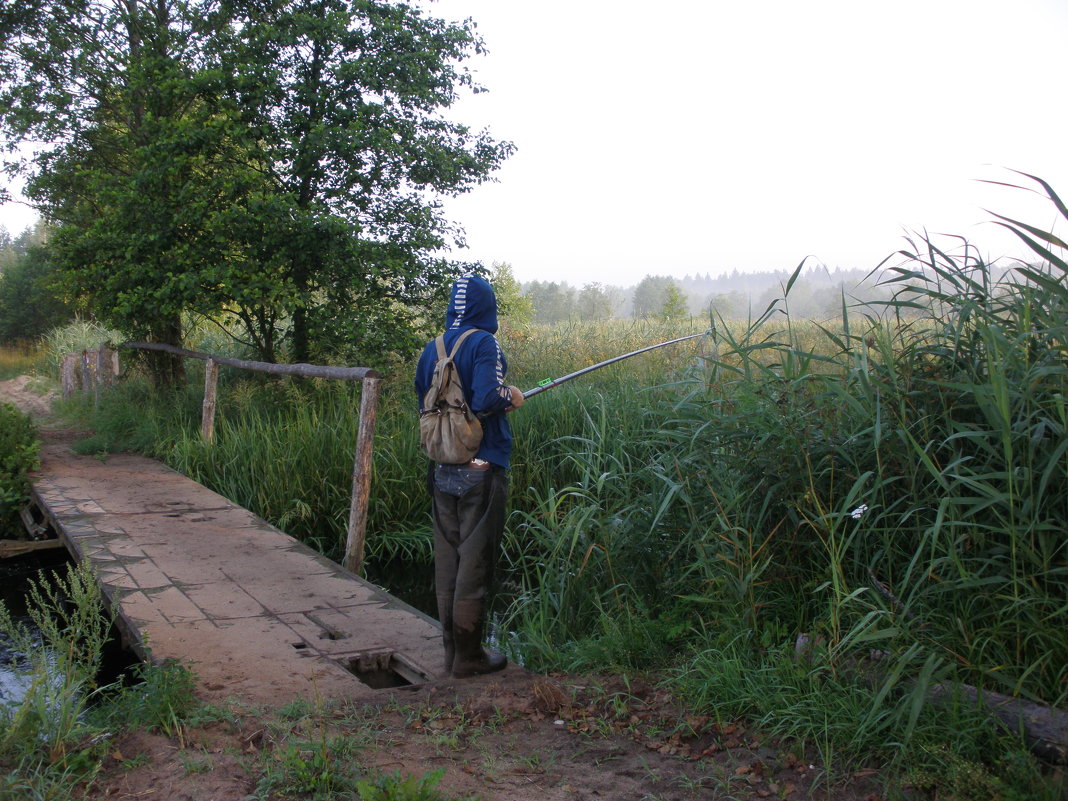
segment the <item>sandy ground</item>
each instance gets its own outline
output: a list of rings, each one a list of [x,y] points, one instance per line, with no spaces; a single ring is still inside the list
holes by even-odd
[[[50,393],[42,396],[26,388],[31,379],[27,376],[20,376],[13,379],[0,382],[0,401],[11,402],[24,412],[30,415],[40,422],[51,414],[51,403],[54,395]]]

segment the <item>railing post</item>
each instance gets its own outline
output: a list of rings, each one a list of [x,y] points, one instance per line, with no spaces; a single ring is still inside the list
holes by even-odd
[[[83,393],[89,393],[91,386],[91,382],[90,363],[87,349],[83,349],[80,356],[81,362],[81,389]]]
[[[116,385],[119,369],[119,358],[118,351],[110,347],[109,342],[101,342],[98,348],[96,367],[97,371],[97,384],[106,388]]]
[[[208,358],[205,365],[205,384],[202,411],[202,423],[201,432],[203,440],[209,444],[213,441],[217,391],[217,381],[219,366],[213,359]]]
[[[364,554],[372,464],[374,430],[376,421],[380,378],[365,378],[362,383],[359,423],[353,474],[353,481],[347,538],[343,567],[354,574],[360,574]]]
[[[99,406],[101,388],[106,385],[106,366],[107,360],[106,355],[107,347],[106,343],[100,343],[95,351],[94,400],[94,407]]]
[[[64,356],[61,369],[63,398],[66,399],[70,398],[74,392],[76,380],[75,365],[79,355],[73,353],[69,353]]]

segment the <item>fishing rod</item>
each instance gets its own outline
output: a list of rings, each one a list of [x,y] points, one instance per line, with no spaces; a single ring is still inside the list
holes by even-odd
[[[524,400],[544,391],[554,388],[562,384],[598,369],[640,354],[673,344],[708,335],[712,332],[711,328],[703,332],[682,337],[643,348],[618,356],[609,359],[576,371],[555,379],[545,379],[536,387],[523,393]]]

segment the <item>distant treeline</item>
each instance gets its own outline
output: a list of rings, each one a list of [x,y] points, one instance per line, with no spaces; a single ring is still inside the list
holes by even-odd
[[[743,319],[760,314],[770,304],[784,295],[792,271],[776,270],[743,272],[736,269],[729,273],[685,275],[682,279],[649,274],[635,286],[623,287],[593,283],[577,288],[565,282],[532,281],[520,284],[522,293],[533,304],[533,321],[542,323],[622,317],[670,319],[689,315],[704,316],[712,312],[727,319]],[[841,315],[843,297],[848,304],[889,299],[894,289],[882,283],[883,273],[861,268],[828,268],[822,264],[804,268],[791,288],[786,302],[792,318],[827,318]]]

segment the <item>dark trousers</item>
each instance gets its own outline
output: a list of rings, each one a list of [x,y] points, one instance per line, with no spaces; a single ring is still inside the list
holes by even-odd
[[[460,634],[465,641],[481,642],[485,623],[486,605],[504,529],[508,483],[507,471],[492,465],[486,471],[485,479],[457,496],[432,487],[435,560],[435,585],[439,616],[443,629],[447,662],[450,658],[454,634]]]

